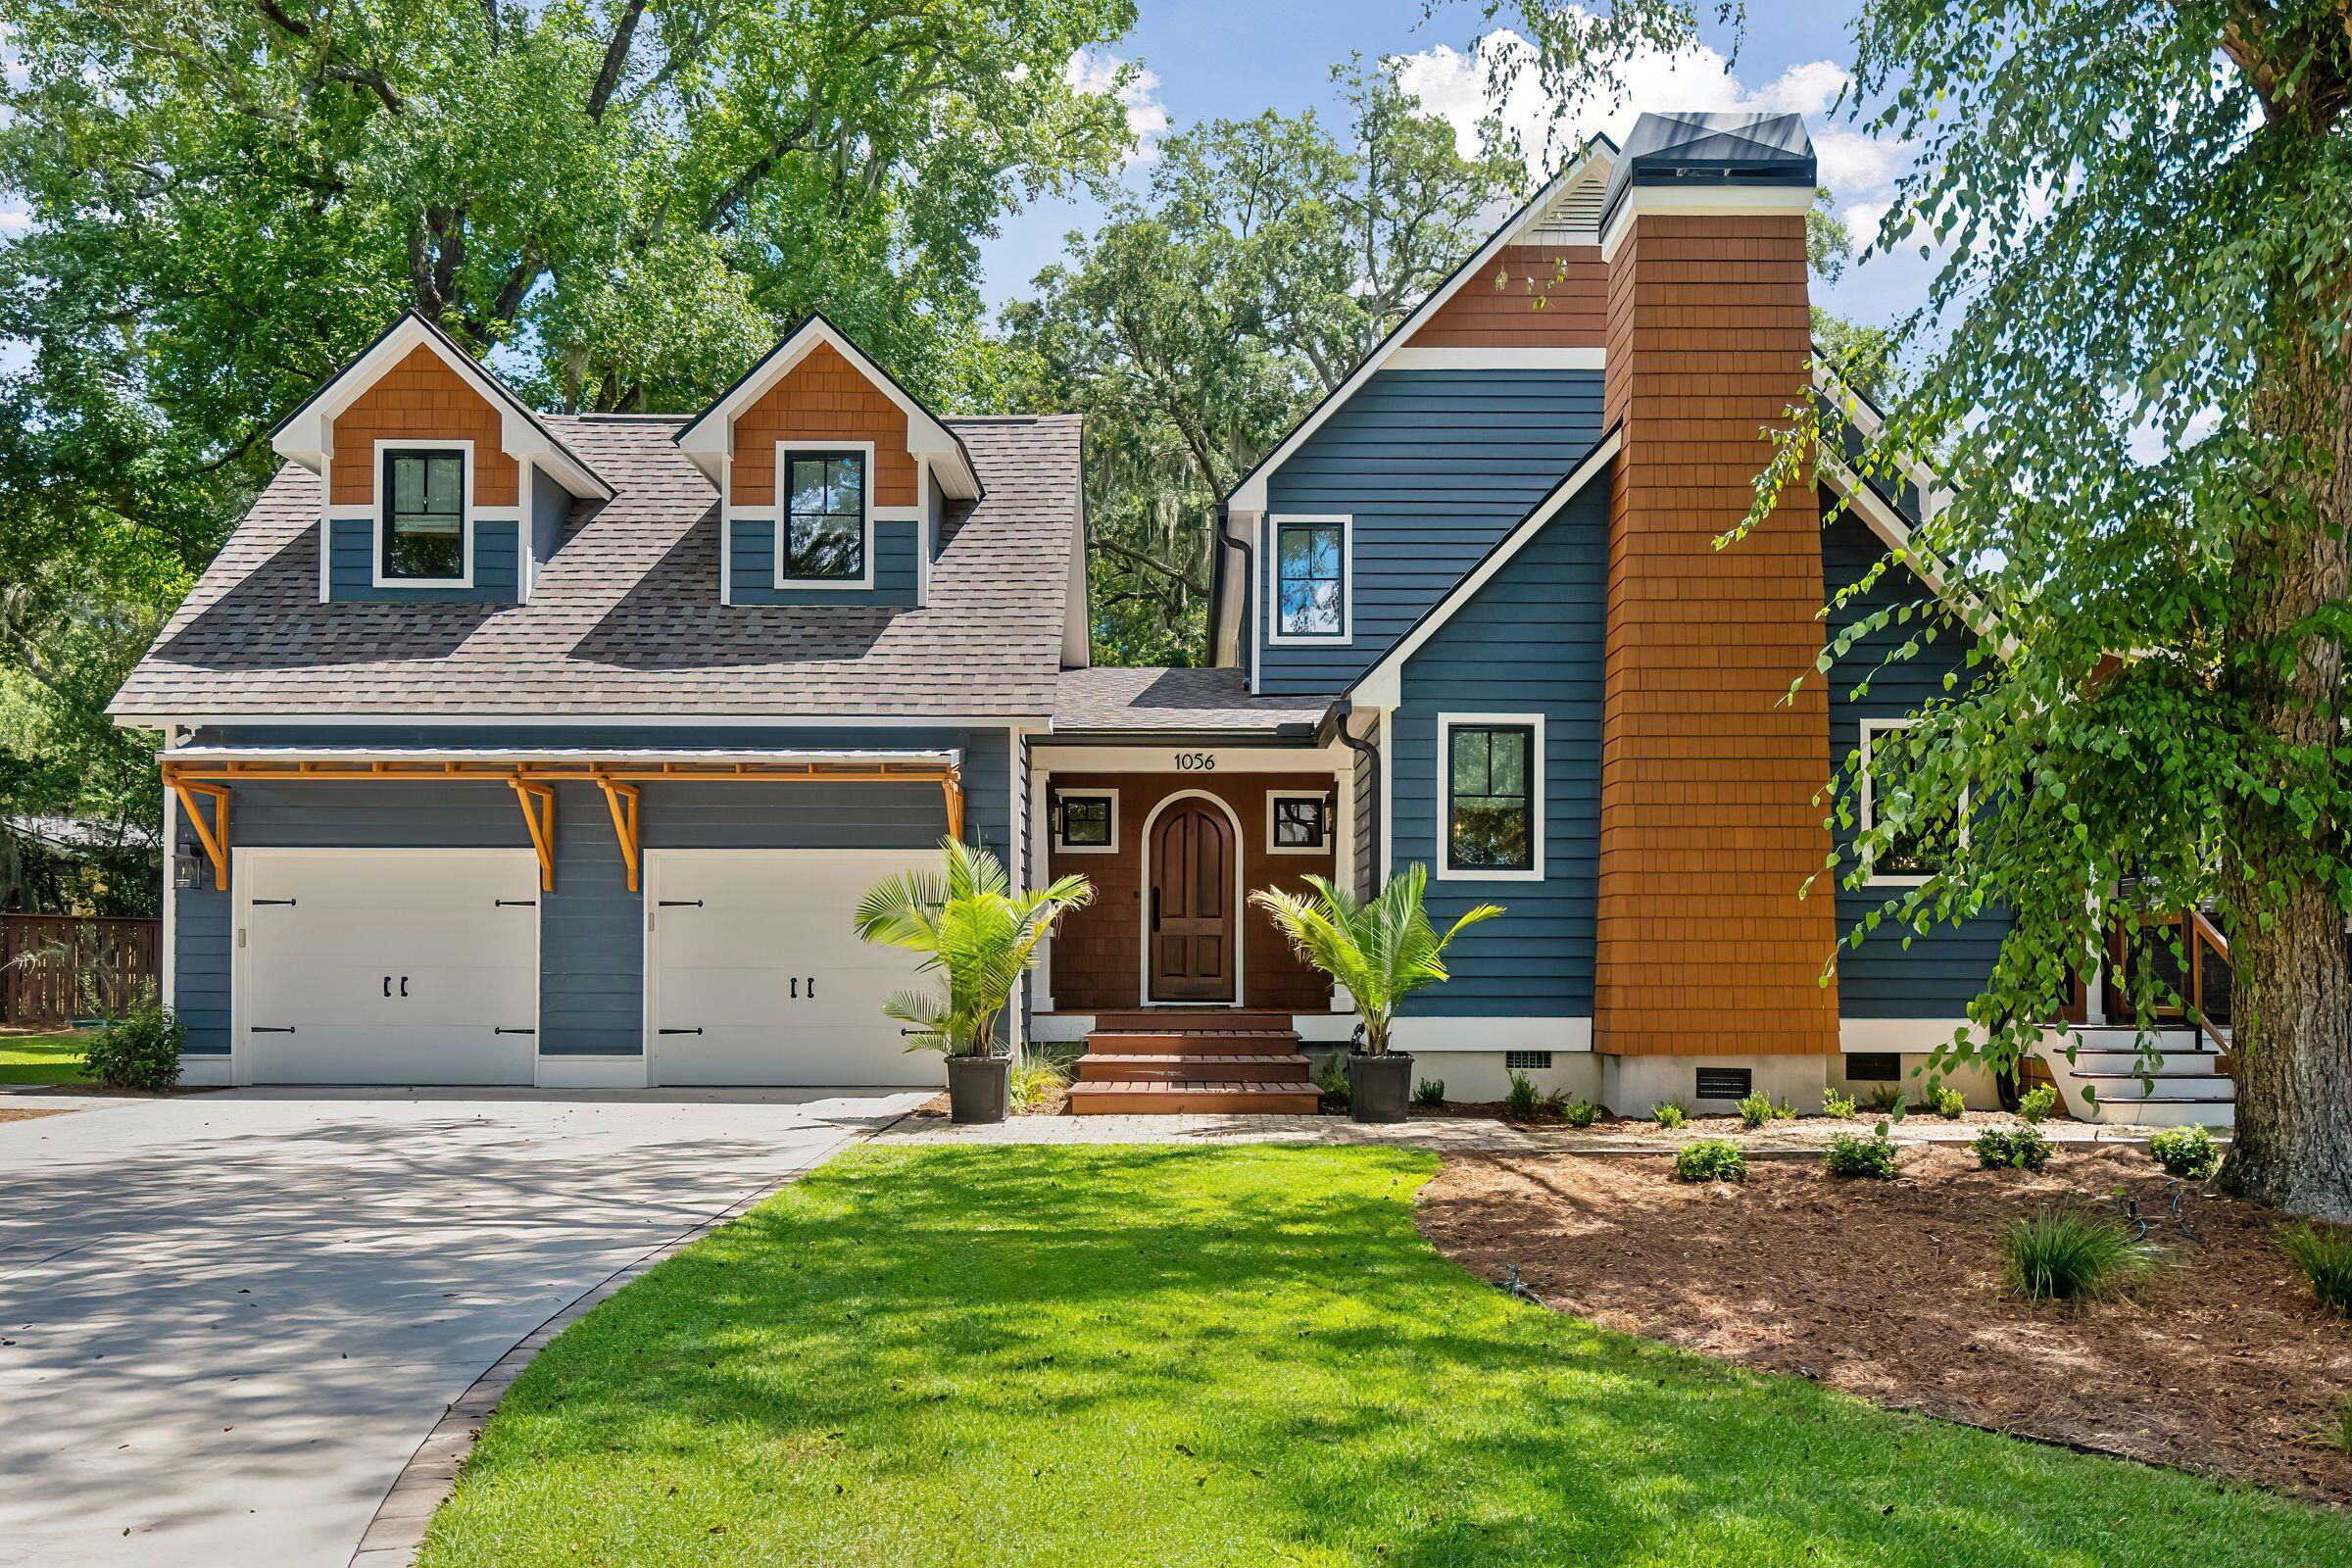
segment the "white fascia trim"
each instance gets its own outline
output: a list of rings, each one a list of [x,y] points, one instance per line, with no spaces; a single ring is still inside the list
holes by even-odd
[[[732,506],[732,463],[721,461],[715,478],[719,496],[717,540],[719,594],[721,608],[733,606],[731,562],[734,514]]]
[[[571,712],[541,710],[489,712],[357,713],[341,711],[168,712],[121,711],[112,715],[119,727],[157,728],[174,724],[184,729],[232,727],[245,725],[429,728],[440,727],[525,726],[551,728],[666,727],[866,729],[870,728],[997,729],[1013,722],[1026,729],[1044,730],[1051,726],[1050,714],[1026,715],[1009,720],[1003,714],[890,715],[854,712],[749,714],[682,713],[674,710],[640,712]]]
[[[1876,442],[1884,436],[1884,421],[1878,411],[1869,401],[1848,387],[1830,366],[1816,360],[1812,377],[1814,388],[1830,400],[1838,413],[1869,440]],[[1920,491],[1924,514],[1933,517],[1952,494],[1942,483],[1940,476],[1908,454],[1892,455],[1902,471]]]
[[[833,348],[903,412],[907,421],[906,447],[918,463],[929,459],[949,495],[967,500],[979,494],[978,482],[956,436],[906,394],[858,347],[820,317],[811,317],[791,336],[775,347],[755,370],[678,433],[675,444],[712,479],[731,451],[735,417],[798,367],[820,344]]]
[[[1334,791],[1288,789],[1275,789],[1266,793],[1266,854],[1280,856],[1330,857],[1337,860],[1336,837],[1338,808],[1334,802]],[[1282,846],[1276,840],[1276,805],[1283,800],[1304,800],[1316,802],[1323,809],[1323,843],[1311,846]]]
[[[1871,769],[1874,737],[1878,734],[1902,730],[1914,726],[1915,718],[1863,718],[1858,721],[1858,749],[1861,755],[1861,794],[1859,826],[1865,832],[1875,826],[1875,782]],[[1874,873],[1866,878],[1865,887],[1923,886],[1930,878],[1924,874],[1900,874],[1879,875]],[[1961,847],[1965,849],[1969,836],[1969,809],[1970,790],[1963,786],[1957,834]]]
[[[1405,347],[1391,352],[1386,367],[1393,369],[1555,369],[1600,371],[1605,368],[1605,349],[1600,347]]]
[[[1765,186],[1727,184],[1696,185],[1637,185],[1630,188],[1610,219],[1601,239],[1602,261],[1612,264],[1636,220],[1644,214],[1747,216],[1809,212],[1815,199],[1813,185]]]
[[[1048,830],[1054,853],[1064,855],[1116,855],[1119,851],[1119,791],[1111,788],[1059,788],[1049,785],[1047,796]],[[1072,799],[1102,799],[1109,802],[1108,820],[1109,842],[1101,846],[1072,845],[1061,839],[1059,829],[1053,821],[1053,807],[1057,802]]]
[[[1435,882],[1542,882],[1544,878],[1544,832],[1548,770],[1545,758],[1545,715],[1540,711],[1528,712],[1442,712],[1437,715],[1435,855],[1430,879]],[[1531,866],[1525,869],[1453,868],[1448,861],[1450,808],[1450,731],[1456,727],[1490,726],[1531,726],[1529,771]]]
[[[1392,1044],[1414,1054],[1473,1053],[1499,1054],[1508,1051],[1535,1051],[1577,1054],[1592,1051],[1592,1022],[1590,1016],[1537,1016],[1503,1017],[1405,1015],[1397,1017],[1393,1023]]]
[[[1268,600],[1272,610],[1266,628],[1266,647],[1352,647],[1354,624],[1352,598],[1355,576],[1352,556],[1352,514],[1269,514],[1264,515],[1259,538],[1261,559],[1269,587]],[[1335,634],[1289,634],[1280,632],[1279,545],[1281,529],[1287,525],[1317,526],[1337,525],[1341,530],[1341,630]]]
[[[1614,162],[1605,139],[1595,136],[1582,156],[1567,167],[1522,210],[1520,220],[1496,229],[1474,257],[1435,291],[1350,375],[1342,387],[1301,421],[1226,498],[1230,511],[1262,512],[1268,509],[1267,488],[1269,477],[1377,372],[1388,368],[1423,324],[1471,280],[1486,276],[1488,265],[1529,228],[1533,228],[1557,200],[1591,169],[1605,178]]]
[[[475,498],[478,469],[473,440],[381,439],[374,441],[371,459],[371,497],[368,512],[370,520],[371,585],[378,588],[473,588],[475,555],[474,524],[485,516]],[[386,518],[383,508],[386,455],[396,452],[448,452],[462,453],[465,473],[461,519],[463,572],[456,578],[386,577],[383,570]],[[503,518],[507,509],[495,509],[497,518]]]
[[[513,457],[535,457],[576,499],[612,499],[613,491],[570,457],[505,389],[498,385],[470,357],[456,351],[413,314],[405,317],[364,355],[331,380],[327,388],[271,438],[277,455],[324,476],[332,454],[333,422],[388,370],[419,347],[426,348],[501,415],[501,447]]]
[[[1405,665],[1436,632],[1508,564],[1569,501],[1574,500],[1618,456],[1622,443],[1621,431],[1612,430],[1556,488],[1550,493],[1377,662],[1349,686],[1346,695],[1362,707],[1392,709],[1401,705],[1401,677]]]
[[[773,585],[779,589],[833,591],[870,590],[874,583],[877,510],[871,494],[876,475],[876,450],[873,441],[820,441],[796,438],[776,441],[774,462],[776,494],[773,521]],[[789,459],[797,453],[859,452],[863,467],[860,488],[861,512],[861,573],[855,578],[798,578],[786,576]]]
[[[1216,774],[1317,773],[1346,769],[1352,755],[1335,742],[1325,747],[1265,745],[1250,739],[1176,746],[1071,745],[1033,738],[1028,747],[1038,765],[1070,773],[1189,776]],[[1179,766],[1179,758],[1203,759],[1209,765]]]
[[[1841,461],[1824,450],[1816,453],[1816,478],[1836,491],[1897,560],[1917,576],[1942,604],[1976,634],[1990,638],[1999,657],[2006,661],[2015,657],[2019,647],[2013,637],[1994,634],[1992,621],[1979,605],[1948,586],[1940,562],[1914,545],[1909,524],[1883,497]]]

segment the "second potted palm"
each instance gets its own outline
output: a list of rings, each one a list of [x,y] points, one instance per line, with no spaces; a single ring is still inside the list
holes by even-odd
[[[1251,902],[1266,911],[1305,960],[1350,993],[1359,1010],[1365,1039],[1348,1060],[1351,1114],[1358,1123],[1403,1121],[1412,1085],[1413,1057],[1390,1048],[1398,1004],[1411,994],[1449,978],[1442,958],[1447,947],[1464,929],[1503,914],[1501,907],[1483,904],[1461,914],[1442,936],[1435,929],[1424,906],[1427,868],[1415,862],[1368,901],[1359,901],[1323,876],[1307,876],[1308,896],[1269,890],[1252,893]]]

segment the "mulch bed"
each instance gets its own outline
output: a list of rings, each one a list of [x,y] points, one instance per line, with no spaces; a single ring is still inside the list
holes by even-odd
[[[1678,1184],[1660,1156],[1485,1156],[1453,1158],[1422,1194],[1417,1223],[1443,1252],[1492,1281],[1518,1263],[1523,1283],[1559,1310],[1751,1367],[1805,1376],[1886,1405],[2278,1488],[2339,1506],[2352,1504],[2352,1457],[2315,1442],[2352,1394],[2352,1321],[2322,1306],[2276,1242],[2277,1214],[2167,1179],[2144,1153],[2125,1150],[2060,1153],[2042,1174],[1980,1170],[1965,1149],[1907,1149],[1895,1181],[1838,1181],[1814,1161],[1757,1161],[1743,1187]],[[2136,1199],[2165,1253],[2155,1272],[2125,1295],[2082,1305],[2024,1302],[2000,1284],[2004,1224],[2046,1204],[2110,1205],[2119,1186]],[[2168,1217],[2174,1191],[2186,1187],[2179,1222]]]

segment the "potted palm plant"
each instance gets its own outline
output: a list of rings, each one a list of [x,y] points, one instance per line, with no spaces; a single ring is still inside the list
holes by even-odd
[[[1012,893],[1003,864],[994,856],[951,838],[943,838],[944,873],[912,871],[887,879],[864,894],[854,914],[855,931],[864,941],[925,954],[917,971],[939,977],[937,989],[897,994],[885,1004],[885,1014],[910,1026],[908,1050],[935,1049],[947,1054],[952,1119],[959,1123],[1004,1121],[1008,1111],[1009,1056],[998,1054],[999,1031],[1014,989],[1057,914],[1090,902],[1093,890],[1084,876],[1064,876],[1039,892]]]
[[[1442,961],[1445,951],[1464,929],[1504,913],[1501,907],[1484,904],[1462,914],[1442,937],[1435,931],[1424,906],[1427,868],[1415,862],[1392,880],[1372,900],[1360,902],[1324,877],[1308,875],[1309,897],[1269,890],[1252,893],[1251,902],[1266,910],[1304,960],[1349,991],[1362,1019],[1362,1044],[1348,1058],[1351,1115],[1357,1122],[1396,1122],[1405,1119],[1414,1058],[1389,1049],[1396,1012],[1405,997],[1449,977]]]

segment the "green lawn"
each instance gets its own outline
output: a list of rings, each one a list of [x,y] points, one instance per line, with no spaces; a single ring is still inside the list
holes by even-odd
[[[1886,1412],[1801,1381],[1747,1373],[1513,1301],[1439,1257],[1410,1225],[1410,1204],[1435,1156],[1389,1150],[1007,1148],[858,1152],[845,1157],[647,1276],[564,1333],[524,1372],[430,1529],[427,1568],[466,1564],[1339,1565],[1541,1564],[1916,1565],[2352,1564],[2352,1523],[2278,1498]]]
[[[82,1082],[82,1054],[86,1036],[74,1033],[0,1036],[0,1085],[53,1084]]]

